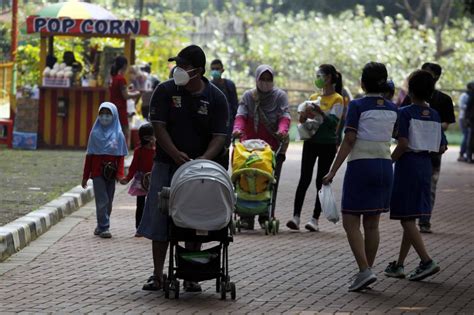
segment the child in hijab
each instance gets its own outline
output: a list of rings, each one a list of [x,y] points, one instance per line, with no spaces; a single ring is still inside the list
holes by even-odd
[[[145,187],[146,178],[152,170],[153,164],[153,160],[155,153],[155,147],[156,139],[154,135],[154,130],[152,124],[148,123],[141,126],[138,131],[141,144],[134,151],[133,159],[128,172],[127,177],[121,180],[120,183],[124,185],[128,183],[133,179],[128,192],[131,195],[137,197],[136,206],[136,229],[138,229],[142,216],[145,203],[145,198],[148,191],[148,187]],[[134,237],[140,237],[140,233],[136,233]]]
[[[86,189],[88,179],[92,178],[96,205],[97,226],[94,231],[94,234],[102,238],[111,238],[111,234],[109,230],[110,222],[110,217],[115,189],[115,182],[124,176],[124,156],[128,155],[127,147],[120,123],[117,109],[115,105],[109,102],[103,102],[99,108],[99,114],[90,133],[89,138],[83,174],[82,187]]]

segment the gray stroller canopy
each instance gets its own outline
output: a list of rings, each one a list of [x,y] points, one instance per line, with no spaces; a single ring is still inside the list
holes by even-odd
[[[226,170],[218,164],[209,160],[194,160],[184,164],[177,170],[172,179],[171,183],[169,204],[170,210],[170,214],[175,225],[179,227],[207,231],[219,230],[227,226],[231,219],[236,199],[231,180]]]

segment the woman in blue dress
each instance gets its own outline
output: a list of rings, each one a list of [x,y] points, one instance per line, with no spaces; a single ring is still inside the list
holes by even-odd
[[[430,199],[431,189],[431,174],[430,153],[444,153],[447,143],[442,130],[440,118],[436,110],[430,108],[427,102],[434,90],[434,80],[428,71],[418,70],[411,74],[409,78],[409,94],[413,104],[400,109],[400,113],[398,133],[398,144],[392,155],[392,159],[395,163],[394,182],[391,200],[390,219],[399,220],[403,228],[403,235],[398,260],[389,264],[385,271],[385,276],[400,278],[404,278],[404,261],[412,245],[421,259],[420,265],[409,275],[408,280],[419,281],[438,272],[440,268],[429,256],[425,247],[419,231],[416,226],[416,218],[430,217],[432,208]]]
[[[343,184],[342,201],[342,214],[343,224],[351,248],[360,269],[348,291],[360,291],[378,279],[371,269],[374,263],[379,243],[379,233],[378,226],[381,213],[389,211],[391,188],[392,190],[393,172],[391,158],[390,145],[397,116],[396,106],[390,101],[384,99],[382,95],[388,90],[387,75],[386,67],[380,63],[370,62],[364,66],[361,78],[361,87],[366,93],[364,97],[349,102],[345,128],[345,136],[330,172],[323,178],[323,184],[329,184],[344,161],[349,156]],[[361,217],[364,230],[364,236],[360,230]]]

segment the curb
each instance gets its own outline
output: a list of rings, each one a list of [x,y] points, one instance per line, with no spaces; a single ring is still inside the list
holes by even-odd
[[[49,228],[94,198],[93,188],[91,185],[85,190],[79,185],[69,191],[63,194],[58,198],[49,202],[38,209],[5,225],[0,227],[0,263],[12,255],[25,247],[34,240],[49,230]]]
[[[94,199],[92,180],[89,180],[87,189],[83,189],[80,185],[76,186],[68,192],[64,193],[58,198],[51,201],[39,208],[3,226],[0,226],[0,263],[4,261],[9,257],[27,246],[34,240],[49,230],[54,225],[70,214],[74,212],[87,203]],[[129,156],[125,158],[124,166],[126,173],[134,156]]]

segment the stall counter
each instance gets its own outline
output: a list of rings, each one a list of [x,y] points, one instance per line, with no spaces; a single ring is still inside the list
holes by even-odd
[[[41,145],[45,147],[78,148],[85,148],[87,144],[89,133],[97,116],[98,109],[100,104],[108,99],[108,88],[102,87],[69,87],[65,88],[59,87],[42,86],[40,89],[39,114],[38,131],[38,140]]]

